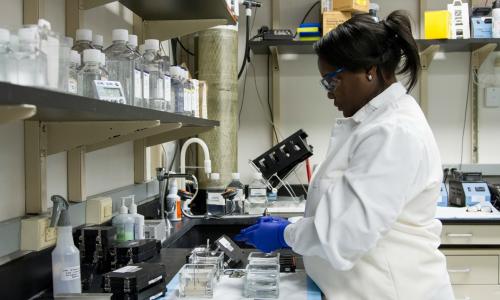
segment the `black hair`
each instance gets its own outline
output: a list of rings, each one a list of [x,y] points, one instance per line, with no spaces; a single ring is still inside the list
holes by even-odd
[[[377,66],[377,72],[380,79],[384,81],[382,74],[408,75],[407,86],[408,93],[416,85],[420,69],[420,58],[417,45],[412,35],[410,19],[407,12],[399,10],[391,13],[384,21],[376,22],[369,14],[358,14],[328,33],[319,41],[314,44],[314,50],[318,56],[334,67],[341,67],[351,71],[367,70],[373,66]]]

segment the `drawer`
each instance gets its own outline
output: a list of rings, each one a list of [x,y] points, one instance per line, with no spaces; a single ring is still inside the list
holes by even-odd
[[[500,299],[500,285],[453,285],[453,289],[455,296],[455,300],[487,300]]]
[[[471,285],[480,284],[484,284],[499,285],[499,257],[494,255],[490,256],[446,256],[447,264],[447,268],[452,284],[467,284]]]
[[[446,244],[477,245],[500,245],[500,225],[444,225],[441,235],[441,244],[446,245]]]

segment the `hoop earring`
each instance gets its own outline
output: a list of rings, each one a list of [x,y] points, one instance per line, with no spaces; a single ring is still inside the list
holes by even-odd
[[[370,74],[368,74],[368,78],[367,76],[368,81],[372,81],[373,79],[372,75]]]

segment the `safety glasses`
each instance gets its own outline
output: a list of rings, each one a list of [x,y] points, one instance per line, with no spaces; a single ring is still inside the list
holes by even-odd
[[[335,79],[337,75],[344,71],[344,68],[340,68],[336,70],[336,71],[328,73],[320,80],[321,85],[324,87],[327,92],[334,92],[338,84],[338,79]]]

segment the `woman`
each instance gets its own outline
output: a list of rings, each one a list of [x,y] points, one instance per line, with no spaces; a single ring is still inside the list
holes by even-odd
[[[395,11],[384,21],[377,23],[368,15],[357,15],[322,38],[314,47],[318,57],[318,65],[322,78],[321,82],[344,117],[337,120],[330,138],[329,150],[325,160],[316,172],[309,188],[305,217],[292,225],[283,219],[271,217],[262,218],[259,223],[243,230],[236,238],[267,252],[287,247],[302,255],[307,273],[317,284],[328,299],[337,300],[374,299],[431,300],[448,300],[454,298],[446,268],[445,256],[439,251],[441,224],[434,217],[442,176],[440,156],[434,137],[424,115],[414,98],[407,94],[417,83],[420,64],[417,46],[412,36],[409,17],[401,11]],[[396,75],[404,75],[407,79],[407,89],[396,79]]]

